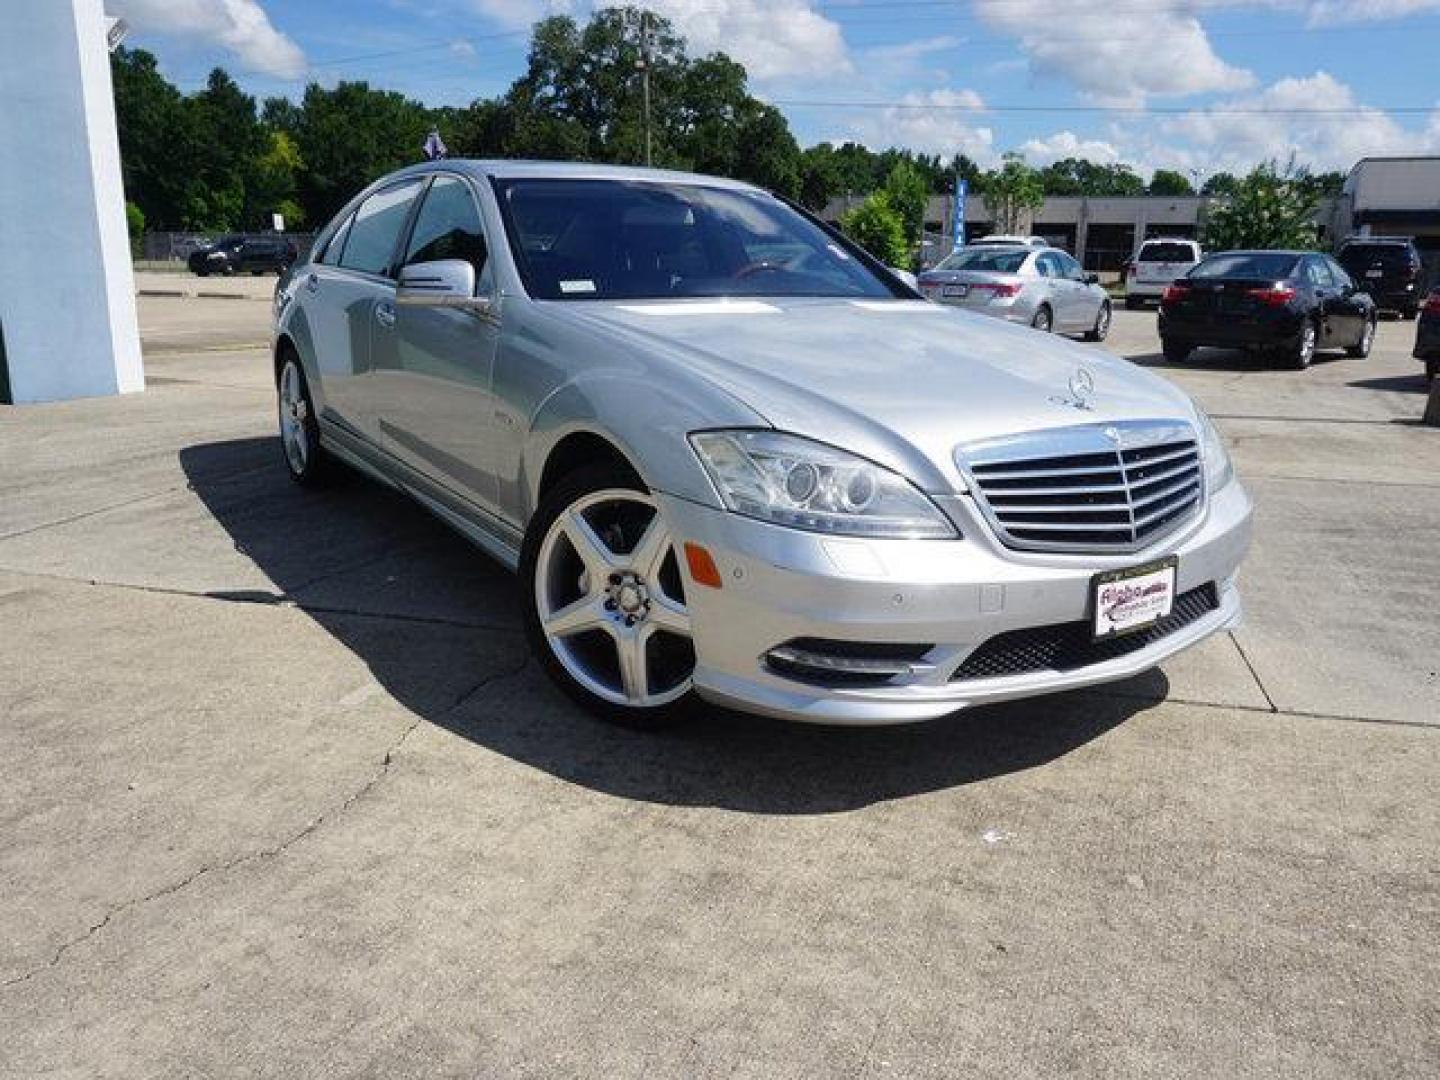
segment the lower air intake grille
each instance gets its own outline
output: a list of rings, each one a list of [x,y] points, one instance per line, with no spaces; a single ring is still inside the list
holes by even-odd
[[[1219,607],[1218,591],[1212,582],[1177,596],[1171,614],[1145,629],[1124,636],[1095,641],[1092,636],[1092,626],[1089,620],[1009,631],[991,638],[969,655],[952,677],[952,681],[996,678],[1039,671],[1069,672],[1136,652],[1195,622]]]

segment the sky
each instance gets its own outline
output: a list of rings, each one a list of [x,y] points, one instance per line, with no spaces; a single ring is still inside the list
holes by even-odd
[[[1131,164],[1147,175],[1157,167],[1176,169],[1197,179],[1292,154],[1316,170],[1347,169],[1362,156],[1440,152],[1440,0],[649,0],[647,7],[670,18],[696,55],[722,49],[747,67],[753,93],[783,109],[800,144],[856,140],[879,150],[892,145],[948,156],[961,151],[988,168],[1007,151],[1020,151],[1033,166],[1072,156]],[[502,93],[523,69],[530,24],[549,13],[587,14],[592,0],[106,0],[106,8],[133,26],[128,44],[155,52],[166,75],[188,93],[202,85],[210,68],[223,65],[254,96],[299,96],[306,82],[363,79],[434,105],[457,105]]]

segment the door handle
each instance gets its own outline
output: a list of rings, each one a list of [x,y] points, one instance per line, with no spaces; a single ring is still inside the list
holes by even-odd
[[[388,329],[394,327],[396,320],[396,314],[394,308],[387,304],[378,304],[375,309],[375,319],[381,326]]]

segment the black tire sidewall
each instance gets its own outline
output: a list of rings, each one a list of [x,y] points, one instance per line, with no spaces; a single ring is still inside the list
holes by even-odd
[[[319,486],[327,480],[329,475],[329,461],[321,445],[317,412],[303,365],[297,357],[291,355],[286,357],[281,366],[281,374],[291,362],[297,368],[307,412],[304,425],[309,447],[304,470],[297,473],[285,451],[282,434],[280,452],[288,474],[295,483],[305,487]],[[277,424],[279,421],[279,380],[277,377]]]
[[[1031,327],[1041,332],[1050,333],[1054,328],[1054,317],[1053,312],[1048,305],[1042,305],[1036,311],[1030,323]],[[1041,324],[1042,313],[1045,317],[1045,324]]]
[[[600,463],[581,467],[560,479],[542,498],[528,525],[522,546],[518,578],[521,591],[524,628],[529,647],[555,685],[580,707],[601,720],[630,729],[653,731],[670,727],[689,719],[695,711],[700,699],[693,689],[669,705],[644,707],[617,704],[595,696],[574,678],[555,654],[541,626],[536,597],[535,581],[541,547],[551,526],[558,517],[576,501],[596,491],[619,488],[650,494],[647,488],[632,471],[613,464]]]

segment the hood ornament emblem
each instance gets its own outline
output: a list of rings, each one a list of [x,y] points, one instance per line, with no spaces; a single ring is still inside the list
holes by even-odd
[[[1089,410],[1093,408],[1091,400],[1095,393],[1095,384],[1093,374],[1083,366],[1077,368],[1071,375],[1068,382],[1069,396],[1052,396],[1048,399],[1053,403],[1082,410]]]

